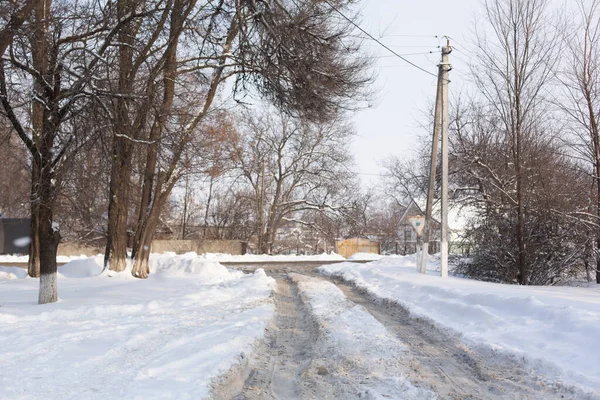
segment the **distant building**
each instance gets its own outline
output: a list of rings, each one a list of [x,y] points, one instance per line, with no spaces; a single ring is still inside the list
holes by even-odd
[[[398,242],[399,248],[397,252],[399,254],[408,254],[415,253],[417,249],[417,235],[407,219],[412,216],[425,215],[425,213],[412,198],[404,211],[400,220],[398,232]],[[429,247],[431,253],[435,253],[439,251],[440,223],[434,219],[432,219],[432,228]]]
[[[381,233],[379,234],[375,233],[367,235],[368,238],[381,241],[381,254],[398,254],[402,255],[411,254],[416,252],[418,243],[417,236],[409,221],[409,217],[426,214],[412,198],[407,205],[399,206],[395,214],[400,216],[395,223],[395,231],[385,234]],[[434,219],[432,221],[432,230],[429,248],[432,253],[438,252],[440,247],[439,241],[440,235],[440,223]]]

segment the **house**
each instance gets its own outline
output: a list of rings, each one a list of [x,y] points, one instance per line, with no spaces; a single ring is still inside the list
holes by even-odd
[[[394,241],[382,241],[382,252],[389,254],[401,254],[403,255],[415,253],[417,249],[418,239],[416,233],[409,222],[409,218],[413,216],[424,215],[426,214],[412,198],[409,203],[400,209],[401,215],[399,219],[396,237]],[[432,233],[430,237],[430,241],[429,248],[431,253],[439,252],[440,246],[440,232],[441,224],[436,220],[432,218]]]

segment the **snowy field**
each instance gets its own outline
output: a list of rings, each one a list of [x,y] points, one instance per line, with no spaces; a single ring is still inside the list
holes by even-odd
[[[489,350],[490,356],[507,357],[523,363],[553,380],[575,385],[585,390],[600,394],[600,353],[596,343],[600,335],[600,285],[588,288],[566,287],[533,287],[488,283],[452,277],[445,279],[439,277],[437,261],[431,263],[427,275],[416,273],[415,255],[403,257],[391,256],[366,264],[347,262],[320,267],[319,272],[325,275],[341,277],[361,288],[378,298],[391,300],[404,306],[415,316],[427,317],[439,326],[450,329],[449,334],[458,333],[470,344]]]
[[[137,399],[154,398],[199,399],[208,396],[212,381],[250,353],[255,342],[263,337],[265,327],[273,314],[271,295],[274,281],[261,270],[248,275],[228,270],[216,262],[192,256],[152,255],[151,260],[151,276],[146,280],[133,279],[129,271],[110,277],[107,273],[101,274],[102,257],[75,260],[59,269],[59,303],[37,306],[38,279],[25,278],[25,269],[0,266],[0,399]]]

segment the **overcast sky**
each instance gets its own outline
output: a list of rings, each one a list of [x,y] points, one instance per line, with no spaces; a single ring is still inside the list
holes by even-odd
[[[417,134],[424,131],[418,126],[426,121],[425,112],[430,104],[434,102],[436,78],[421,71],[393,56],[374,42],[367,40],[364,48],[376,57],[374,65],[378,77],[375,85],[378,90],[371,108],[357,113],[354,118],[358,136],[351,145],[364,183],[374,182],[381,171],[379,164],[384,157],[391,155],[408,158],[417,146]],[[365,0],[361,5],[362,27],[398,53],[436,75],[441,49],[437,47],[446,41],[440,37],[447,35],[456,40],[452,43],[458,48],[449,56],[453,69],[450,73],[451,84],[450,92],[459,90],[465,84],[468,54],[461,52],[460,44],[468,42],[474,27],[475,17],[481,8],[480,0],[420,0]]]

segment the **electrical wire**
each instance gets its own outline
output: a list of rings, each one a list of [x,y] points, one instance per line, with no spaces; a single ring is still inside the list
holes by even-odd
[[[351,19],[344,14],[327,0],[323,0],[323,2],[330,6],[332,9],[354,26],[364,34],[394,55],[407,63],[420,70],[432,76],[437,78],[437,74],[435,74],[421,67],[407,59],[402,56],[383,43],[361,27],[357,24]]]

